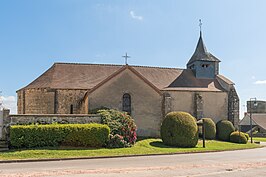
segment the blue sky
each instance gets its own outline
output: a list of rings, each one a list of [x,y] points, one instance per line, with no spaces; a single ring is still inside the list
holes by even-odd
[[[15,1],[9,0],[1,0],[0,5],[0,52],[1,78],[0,87],[4,104],[15,112],[16,90],[27,85],[45,71],[55,62],[107,63],[118,64],[124,64],[122,56],[126,51],[131,57],[128,64],[137,65],[159,66],[184,68],[187,62],[193,53],[199,36],[198,20],[202,19],[203,38],[208,50],[222,61],[220,65],[220,73],[234,81],[241,100],[242,113],[246,102],[251,96],[266,101],[266,72],[265,68],[266,52],[266,25],[265,21],[266,13],[266,1],[230,0],[217,1],[209,0],[193,1],[187,0],[181,1],[171,0],[163,1],[159,0],[131,1],[115,0],[111,1],[65,0],[19,0]]]

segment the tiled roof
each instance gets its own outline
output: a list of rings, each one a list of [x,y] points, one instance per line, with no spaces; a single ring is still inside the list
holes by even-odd
[[[87,64],[65,63],[56,63],[43,74],[23,89],[34,88],[42,88],[65,89],[85,89],[90,90],[123,67],[124,65],[95,64]],[[174,68],[152,67],[144,66],[128,66],[131,67],[156,87],[161,90],[187,90],[210,91],[224,91],[216,79],[197,79],[191,70],[182,69]]]
[[[253,125],[257,125],[261,127],[266,130],[266,113],[253,113],[252,116],[252,121],[253,119],[252,123]],[[249,114],[245,114],[247,115],[241,120],[239,124],[242,125],[250,125],[250,118]]]

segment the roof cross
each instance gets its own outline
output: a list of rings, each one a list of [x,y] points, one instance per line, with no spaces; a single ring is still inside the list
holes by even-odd
[[[199,21],[200,32],[201,34],[202,28],[202,22],[200,18]]]
[[[2,95],[2,91],[0,89],[0,108],[1,108],[3,104]]]
[[[127,54],[126,52],[125,56],[121,56],[125,58],[125,63],[127,66],[128,62],[127,64],[127,59],[131,57],[127,55]]]

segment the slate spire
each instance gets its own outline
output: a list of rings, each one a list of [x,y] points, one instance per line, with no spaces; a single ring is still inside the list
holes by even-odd
[[[192,56],[187,64],[188,65],[196,61],[216,61],[220,62],[220,60],[207,51],[207,49],[203,41],[202,35],[202,31],[200,31],[200,36],[195,50]]]
[[[202,24],[200,19],[200,34],[198,42],[195,50],[192,56],[188,62],[187,65],[187,69],[188,69],[192,70],[197,78],[215,78],[219,73],[219,64],[220,60],[210,53],[208,52],[206,47],[203,41],[201,26]]]

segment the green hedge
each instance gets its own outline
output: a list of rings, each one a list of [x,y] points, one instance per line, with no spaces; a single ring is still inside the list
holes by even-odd
[[[28,148],[34,147],[55,146],[63,145],[76,146],[97,147],[101,147],[108,141],[110,132],[110,128],[106,125],[96,124],[51,124],[47,125],[19,125],[11,126],[10,132],[10,136],[11,146],[17,148],[25,147]]]
[[[230,134],[230,142],[244,144],[246,144],[248,141],[245,135],[245,133],[237,131],[233,132]]]

